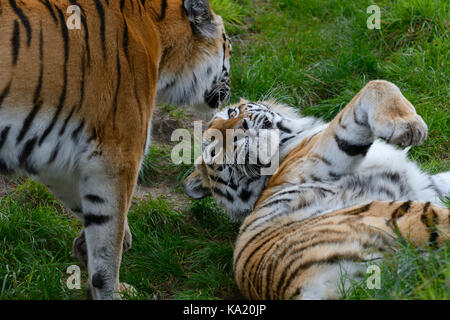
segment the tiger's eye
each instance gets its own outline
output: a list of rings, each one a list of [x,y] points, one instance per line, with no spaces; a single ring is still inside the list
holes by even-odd
[[[228,117],[231,118],[235,118],[237,114],[236,109],[232,108],[231,107],[228,111]]]

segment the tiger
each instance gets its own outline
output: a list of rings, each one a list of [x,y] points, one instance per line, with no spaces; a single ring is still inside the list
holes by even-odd
[[[94,299],[111,299],[120,297],[119,271],[123,252],[131,247],[132,240],[127,220],[127,215],[143,158],[150,142],[151,118],[155,104],[167,103],[193,107],[202,115],[219,107],[230,94],[230,78],[231,42],[226,33],[223,19],[214,13],[208,0],[42,0],[34,1],[0,0],[0,130],[0,173],[5,174],[17,174],[30,177],[46,186],[83,223],[83,230],[74,242],[73,255],[86,265],[88,273],[88,294]]]
[[[203,138],[203,149],[193,172],[183,183],[186,195],[198,200],[211,194],[231,218],[241,223],[234,249],[233,263],[236,282],[245,299],[339,299],[357,281],[362,281],[368,264],[380,262],[387,252],[392,252],[400,237],[409,241],[413,245],[439,247],[448,241],[450,233],[449,212],[443,201],[450,191],[450,172],[430,175],[420,170],[417,164],[407,158],[409,146],[420,145],[427,138],[428,127],[413,106],[393,83],[382,80],[374,80],[367,83],[330,123],[314,117],[303,116],[292,107],[272,101],[251,102],[244,99],[218,112],[209,123]],[[262,140],[261,129],[276,130],[279,139],[273,141],[276,153],[267,152],[268,156],[265,161],[249,161],[252,150],[249,146],[252,137],[257,141]],[[208,137],[214,131],[240,130],[245,133],[221,141]],[[280,164],[271,172],[263,172],[277,156]],[[242,155],[243,163],[236,163],[236,155]]]

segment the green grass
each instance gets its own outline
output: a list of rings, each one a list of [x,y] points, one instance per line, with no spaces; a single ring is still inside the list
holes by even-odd
[[[381,271],[380,276],[381,281],[379,289],[369,289],[367,285],[368,277],[373,273],[365,274],[362,281],[354,283],[350,290],[342,290],[343,295],[343,299],[354,300],[378,299],[381,300],[403,299],[450,300],[450,245],[444,246],[438,249],[428,248],[421,250],[413,247],[406,241],[401,240],[394,252],[387,256],[385,260],[379,266]]]
[[[385,79],[396,83],[429,125],[429,136],[425,145],[411,149],[410,156],[421,164],[424,169],[432,173],[449,170],[450,124],[449,100],[450,94],[449,33],[449,5],[445,0],[377,1],[382,13],[381,30],[368,30],[366,9],[373,1],[326,0],[211,0],[213,7],[224,19],[233,42],[232,81],[232,103],[242,97],[252,99],[274,98],[299,108],[305,114],[331,120],[370,79]],[[238,226],[228,220],[212,200],[190,201],[185,198],[179,184],[193,169],[189,166],[170,163],[170,146],[156,144],[145,161],[139,180],[149,187],[168,186],[173,196],[143,199],[134,202],[129,214],[129,221],[133,236],[133,248],[124,255],[120,279],[136,287],[138,294],[132,299],[219,299],[240,297],[233,280],[231,260]],[[70,255],[72,243],[81,227],[43,187],[28,180],[19,180],[17,191],[3,198],[0,207],[0,299],[84,299],[84,290],[68,290],[65,284],[67,267],[75,263]],[[401,241],[396,252],[381,264],[382,290],[369,290],[362,284],[356,284],[344,294],[346,299],[449,299],[450,245],[429,253],[427,258]],[[175,118],[185,120],[187,116],[182,110],[167,106],[162,110]],[[181,206],[178,198],[185,199]]]

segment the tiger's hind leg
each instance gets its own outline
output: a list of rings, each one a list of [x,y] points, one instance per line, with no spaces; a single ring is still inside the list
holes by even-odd
[[[85,165],[81,166],[82,170],[80,186],[82,213],[82,218],[84,225],[84,234],[87,253],[88,271],[89,275],[88,286],[93,299],[111,299],[120,297],[119,271],[123,248],[123,244],[127,226],[127,214],[136,182],[139,164],[129,160],[126,162],[119,159],[112,160],[114,156],[95,157],[96,161],[90,160]]]
[[[420,145],[427,137],[427,127],[423,120],[416,112],[412,104],[406,99],[395,85],[387,81],[377,80],[368,83],[336,117],[320,135],[307,155],[307,158],[303,165],[302,171],[306,177],[310,176],[313,180],[330,179],[352,172],[361,163],[376,137],[384,139],[389,143],[403,146]]]
[[[420,247],[427,245],[434,247],[439,247],[450,241],[449,209],[428,202],[410,201],[397,202],[375,201],[371,203],[339,210],[310,220],[301,231],[295,230],[299,236],[290,241],[285,241],[284,246],[289,249],[281,251],[284,255],[273,258],[280,261],[286,261],[287,276],[279,278],[282,285],[276,288],[282,288],[280,296],[286,299],[293,297],[300,299],[340,299],[341,289],[348,289],[350,282],[361,280],[359,272],[365,273],[367,267],[382,259],[384,253],[397,245],[396,238],[400,236],[406,239],[415,246]],[[298,260],[294,260],[295,253],[300,250],[295,244],[313,240],[316,244],[303,247],[300,255],[297,253]],[[310,240],[309,234],[314,234],[314,239]]]

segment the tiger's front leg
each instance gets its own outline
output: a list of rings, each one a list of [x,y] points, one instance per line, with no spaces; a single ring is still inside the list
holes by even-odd
[[[83,267],[87,268],[88,264],[87,248],[86,243],[85,230],[84,232],[84,228],[80,233],[78,237],[74,239],[73,244],[72,253],[72,257],[79,261]],[[125,230],[123,244],[123,252],[128,251],[132,246],[132,237],[130,229],[127,220],[125,226]]]
[[[136,182],[139,164],[138,159],[136,161],[119,159],[121,153],[113,154],[109,152],[103,152],[103,156],[99,156],[89,160],[81,166],[82,170],[80,186],[82,210],[82,220],[84,224],[84,236],[87,253],[87,266],[89,277],[88,286],[92,299],[112,299],[120,297],[119,272],[123,248],[124,239],[127,227],[127,214]]]
[[[427,137],[427,127],[423,119],[419,116],[411,103],[403,96],[398,87],[388,81],[376,80],[368,83],[335,118],[326,129],[322,132],[309,152],[302,171],[314,175],[314,178],[327,179],[351,172],[363,159],[372,144],[377,137],[384,139],[389,143],[403,146],[420,145]]]

